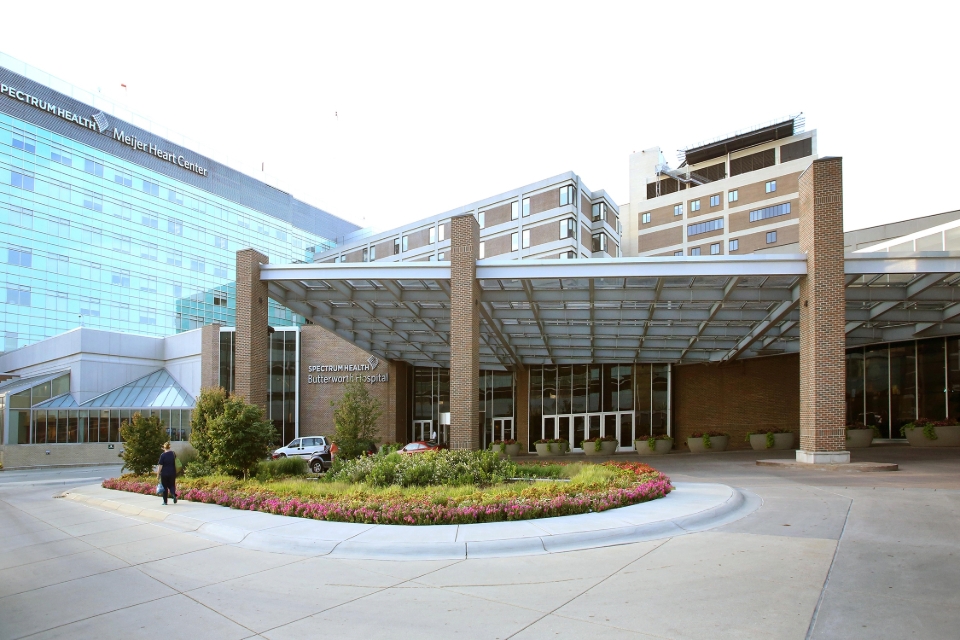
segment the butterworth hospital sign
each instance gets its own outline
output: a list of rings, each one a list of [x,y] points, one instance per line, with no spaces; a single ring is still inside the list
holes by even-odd
[[[19,101],[95,132],[110,136],[115,140],[127,145],[136,150],[144,152],[205,177],[208,177],[208,170],[197,163],[193,162],[174,152],[167,151],[154,144],[144,142],[131,135],[127,135],[123,130],[115,127],[111,131],[107,117],[102,111],[92,114],[89,118],[80,115],[51,102],[39,98],[19,89],[14,86],[0,83],[0,93],[12,99]]]
[[[378,367],[380,360],[375,356],[370,356],[366,363],[356,364],[312,365],[308,366],[307,384],[342,384],[355,381],[360,381],[370,384],[388,382],[388,373],[371,373]]]

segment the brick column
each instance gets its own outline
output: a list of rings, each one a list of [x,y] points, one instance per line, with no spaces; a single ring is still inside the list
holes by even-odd
[[[201,389],[220,387],[219,377],[220,335],[220,325],[214,324],[201,327]]]
[[[799,189],[800,200],[799,229],[801,251],[807,254],[807,275],[800,283],[800,447],[796,455],[798,462],[821,463],[844,463],[850,460],[849,452],[845,450],[845,285],[844,264],[842,158],[824,158],[816,161],[800,176]]]
[[[478,449],[480,445],[480,432],[478,407],[479,397],[479,337],[480,325],[479,302],[480,292],[476,277],[476,261],[479,251],[479,226],[473,215],[462,215],[451,219],[451,258],[450,281],[451,296],[450,363],[450,392],[451,412],[450,449]]]
[[[267,285],[260,280],[260,264],[269,262],[267,257],[251,248],[237,251],[236,268],[236,322],[235,393],[247,401],[266,410],[267,400],[268,360],[268,306]]]

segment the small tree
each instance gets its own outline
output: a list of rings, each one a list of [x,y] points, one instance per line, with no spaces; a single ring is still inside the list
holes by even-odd
[[[370,395],[367,385],[358,378],[346,384],[344,393],[339,400],[331,403],[334,407],[334,415],[335,431],[333,440],[337,446],[337,457],[344,460],[357,458],[375,443],[376,435],[376,424],[383,412],[379,400]]]
[[[240,397],[229,397],[224,401],[222,413],[206,421],[206,435],[209,445],[209,462],[220,473],[247,478],[259,462],[267,456],[276,434],[273,424],[263,419],[263,412],[261,408],[247,403]]]
[[[143,417],[139,412],[134,414],[130,423],[123,422],[120,428],[120,434],[124,444],[120,457],[125,461],[122,470],[128,469],[134,473],[140,475],[148,473],[158,462],[160,456],[163,452],[163,445],[167,440],[167,431],[158,416]]]
[[[212,387],[201,390],[191,417],[191,426],[190,443],[196,449],[198,458],[203,462],[209,462],[211,450],[211,445],[208,434],[208,425],[211,420],[223,414],[224,410],[224,405],[228,397],[227,391],[220,387]]]

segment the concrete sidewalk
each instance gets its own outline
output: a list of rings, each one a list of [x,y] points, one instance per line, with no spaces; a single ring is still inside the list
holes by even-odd
[[[664,498],[603,512],[528,520],[458,525],[408,526],[329,522],[250,511],[242,511],[216,505],[185,502],[161,506],[159,498],[104,488],[98,485],[80,487],[64,493],[66,498],[97,508],[115,511],[208,539],[258,550],[306,556],[324,556],[379,560],[456,560],[469,558],[521,556],[563,552],[666,538],[714,528],[741,518],[760,507],[761,501],[756,495],[719,484],[705,483],[681,483]]]

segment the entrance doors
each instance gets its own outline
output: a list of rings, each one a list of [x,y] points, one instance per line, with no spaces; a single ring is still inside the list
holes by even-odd
[[[572,449],[580,450],[585,439],[600,437],[612,437],[616,439],[619,447],[625,449],[632,448],[634,440],[634,412],[613,412],[611,413],[601,413],[548,416],[543,418],[543,437],[549,439],[562,438],[568,441]]]
[[[483,445],[485,449],[489,447],[492,442],[499,440],[510,440],[515,439],[514,421],[512,417],[494,418],[487,423],[484,432],[484,440]]]
[[[432,439],[434,430],[432,420],[418,420],[414,422],[414,441],[429,441]]]

